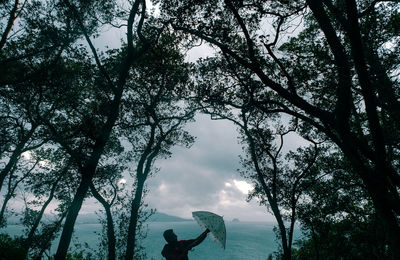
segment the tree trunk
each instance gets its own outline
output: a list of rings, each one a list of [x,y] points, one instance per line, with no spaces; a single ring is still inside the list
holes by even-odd
[[[1,192],[4,182],[4,181],[7,176],[13,167],[18,161],[21,154],[21,151],[23,146],[22,144],[21,148],[19,144],[16,149],[14,151],[6,165],[0,173],[0,190]]]
[[[81,173],[82,179],[77,191],[68,211],[66,219],[55,258],[55,260],[61,260],[65,259],[72,235],[76,219],[83,202],[91,183],[101,156],[104,152],[104,148],[108,140],[119,114],[119,107],[121,100],[123,88],[121,87],[116,91],[115,97],[110,106],[110,113],[102,131],[94,144],[93,150]]]
[[[365,159],[358,155],[363,154],[359,147],[355,148],[361,151],[354,152],[354,148],[351,148],[342,150],[348,157],[352,163],[353,167],[362,179],[373,201],[377,213],[384,223],[386,236],[388,240],[390,248],[395,259],[400,259],[400,250],[398,246],[400,243],[400,229],[395,211],[399,212],[399,204],[398,195],[396,189],[391,188],[387,180],[393,174],[389,173],[391,168],[386,156],[385,141],[383,132],[377,109],[376,98],[376,94],[367,68],[363,45],[357,16],[358,12],[355,0],[346,0],[347,25],[346,30],[349,40],[351,48],[351,55],[358,78],[364,100],[368,123],[369,130],[372,138],[374,158],[370,158],[373,162],[374,172],[365,172],[369,167],[364,164]],[[325,12],[321,2],[312,0],[309,0],[308,3],[320,25],[327,39],[332,38],[328,33],[334,31],[332,28],[328,31],[324,25],[330,22],[328,16],[322,17],[321,14]],[[344,144],[337,144],[340,146],[347,146],[353,142],[346,137],[348,130],[344,132],[339,124],[336,129],[341,135]],[[331,51],[336,51],[343,47],[334,45],[330,43]],[[339,77],[343,73],[348,73],[338,69]],[[390,194],[391,190],[395,190],[395,194]]]
[[[393,260],[398,259],[400,258],[400,229],[398,225],[398,221],[391,210],[391,209],[386,207],[386,205],[381,205],[383,206],[375,206],[379,217],[383,220],[383,224],[385,231],[386,238],[390,248],[391,248],[391,256]]]
[[[296,220],[296,207],[294,206],[292,206],[291,220],[290,225],[288,237],[288,246],[290,250],[291,250],[293,242],[293,238],[294,228]]]
[[[252,136],[248,130],[246,121],[244,119],[245,125],[241,126],[245,133],[248,139],[248,143],[251,155],[252,160],[256,171],[258,180],[262,187],[275,218],[277,221],[281,236],[282,247],[283,251],[283,260],[291,260],[291,248],[288,247],[288,241],[286,232],[286,228],[283,221],[276,199],[272,195],[270,189],[266,183],[261,169],[258,162],[258,158],[256,154],[254,140]]]
[[[6,226],[6,219],[4,217],[5,212],[6,208],[6,206],[8,202],[12,197],[8,192],[5,196],[0,212],[0,227]]]
[[[108,259],[111,260],[115,260],[116,258],[116,253],[115,248],[116,244],[115,233],[113,224],[113,220],[111,212],[110,207],[105,207],[106,214],[107,218],[107,228],[108,248]]]
[[[79,186],[72,202],[68,210],[68,213],[64,225],[55,257],[55,260],[64,260],[66,256],[68,248],[69,247],[76,219],[80,210],[84,199],[86,195],[90,185],[93,173],[89,175],[87,172],[87,174],[83,174],[81,182]]]
[[[392,255],[392,259],[400,259],[400,229],[399,224],[398,217],[391,205],[390,199],[387,187],[378,179],[376,179],[367,183],[368,189],[378,216],[381,220],[384,228],[384,233]]]
[[[0,50],[3,48],[7,40],[7,38],[17,17],[17,15],[16,13],[18,8],[19,0],[15,0],[14,3],[14,5],[10,13],[5,30],[2,35],[1,39],[0,40]]]
[[[377,169],[378,165],[375,165],[375,169],[370,169],[369,165],[365,165],[363,162],[363,157],[352,150],[352,143],[342,143],[340,148],[349,160],[353,168],[366,186],[366,190],[371,198],[378,216],[383,223],[385,236],[389,245],[391,251],[395,259],[400,259],[400,248],[397,246],[400,245],[400,230],[399,223],[397,220],[397,216],[396,212],[399,206],[397,202],[398,200],[396,196],[398,194],[391,194],[388,186],[392,184],[387,179],[388,174],[383,173],[384,169]]]
[[[145,176],[138,176],[138,181],[135,193],[135,196],[131,206],[130,219],[128,230],[127,245],[126,249],[125,260],[132,260],[134,256],[135,251],[136,233],[139,211],[142,198],[143,194],[144,183],[146,178]]]
[[[60,219],[57,221],[52,230],[53,231],[49,233],[52,235],[50,235],[43,240],[40,241],[40,245],[39,248],[41,249],[39,253],[32,259],[38,260],[42,260],[42,256],[45,252],[51,245],[50,243],[51,241],[55,236],[61,226],[62,223],[67,213],[68,212],[63,212],[61,215]]]
[[[115,233],[112,214],[111,213],[111,205],[107,203],[107,201],[98,193],[93,184],[90,185],[90,186],[92,194],[103,206],[106,212],[107,224],[107,229],[108,259],[111,260],[115,260],[116,256],[116,250],[115,252],[116,242]]]
[[[286,260],[290,260],[291,258],[291,249],[288,245],[288,240],[285,226],[280,212],[277,204],[276,201],[269,201],[271,208],[278,223],[279,231],[280,229],[281,238],[283,253],[282,259]]]
[[[318,241],[317,236],[315,233],[315,232],[312,221],[309,223],[311,224],[312,240],[314,245],[314,249],[316,254],[316,260],[319,260],[320,258],[320,254],[319,245]]]
[[[104,147],[109,139],[111,132],[114,127],[119,115],[121,100],[125,84],[129,75],[129,71],[135,59],[146,51],[148,44],[140,51],[136,51],[133,45],[133,27],[135,18],[140,4],[143,4],[143,8],[146,8],[143,0],[135,0],[129,13],[127,32],[127,51],[126,55],[123,59],[120,66],[118,79],[115,88],[111,83],[110,87],[114,90],[114,98],[110,103],[108,109],[107,120],[103,126],[102,130],[95,143],[89,160],[85,165],[82,175],[82,180],[69,209],[55,258],[55,260],[61,260],[65,259],[67,252],[70,243],[75,222],[78,214],[91,183],[100,158],[104,151]],[[76,12],[75,8],[66,0],[65,3],[72,12]],[[79,17],[77,17],[79,23],[84,33],[86,30]],[[100,64],[97,60],[97,65],[102,73],[105,74]],[[86,37],[89,47],[91,44],[89,37]],[[92,49],[96,61],[97,54],[95,50]],[[141,22],[146,18],[142,15]]]
[[[12,184],[12,176],[10,176],[8,184],[8,188],[7,192],[4,197],[3,203],[1,207],[0,214],[0,227],[4,226],[2,225],[6,226],[6,220],[4,217],[6,209],[6,207],[9,201],[13,196],[18,183],[24,179],[23,177],[13,185]],[[11,169],[10,169],[9,173],[13,174],[16,168],[14,167]]]
[[[52,200],[59,181],[61,178],[61,176],[60,176],[55,183],[54,183],[49,195],[48,199],[46,201],[43,205],[37,217],[36,218],[34,223],[27,237],[24,242],[24,248],[28,254],[28,252],[32,244],[34,235],[41,221],[45,210]]]
[[[5,167],[1,170],[0,175],[0,191],[1,191],[4,181],[7,176],[10,172],[13,167],[17,164],[20,156],[21,156],[23,149],[25,145],[32,135],[34,131],[31,130],[28,134],[28,135],[23,138],[20,143],[18,143],[11,156]]]

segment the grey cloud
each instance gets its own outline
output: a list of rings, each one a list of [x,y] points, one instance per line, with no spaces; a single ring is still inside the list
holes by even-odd
[[[156,208],[161,212],[188,218],[192,217],[191,212],[197,210],[205,210],[214,211],[218,214],[224,215],[229,219],[236,217],[247,220],[272,220],[270,215],[266,213],[265,207],[261,207],[255,202],[249,203],[245,201],[246,196],[234,184],[234,180],[243,180],[235,169],[240,167],[238,161],[241,148],[237,141],[237,133],[235,127],[227,121],[211,121],[207,116],[198,116],[196,122],[188,126],[189,132],[198,138],[191,149],[178,148],[174,149],[172,157],[167,160],[159,161],[156,166],[160,167],[160,171],[148,181],[148,187],[150,191],[146,199],[150,207]]]

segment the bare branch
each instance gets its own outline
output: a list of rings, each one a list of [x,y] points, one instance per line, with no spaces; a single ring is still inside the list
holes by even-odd
[[[19,13],[17,15],[16,13],[18,8],[19,0],[15,0],[14,3],[14,5],[11,11],[10,12],[5,30],[2,35],[1,39],[0,40],[0,50],[3,48],[7,40],[7,38],[17,17],[18,17]]]
[[[272,50],[271,46],[272,46],[271,44],[267,44],[263,43],[269,54],[279,67],[285,76],[288,81],[288,86],[290,91],[294,94],[296,94],[296,88],[295,88],[293,80],[289,73],[283,64],[277,57]],[[274,44],[273,42],[272,44]]]
[[[81,30],[91,50],[97,66],[102,74],[106,79],[110,88],[115,92],[115,87],[113,81],[104,67],[101,62],[96,49],[91,41],[85,26],[76,7],[71,4],[68,0],[64,0],[64,2],[67,6],[73,13],[77,20]]]
[[[225,3],[232,12],[237,21],[238,22],[241,29],[245,36],[246,41],[247,43],[250,60],[255,60],[255,56],[254,43],[250,36],[249,32],[245,25],[243,20],[236,9],[235,8],[232,3],[231,0],[224,0]]]

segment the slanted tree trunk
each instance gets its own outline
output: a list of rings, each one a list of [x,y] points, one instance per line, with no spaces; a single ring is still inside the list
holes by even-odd
[[[147,178],[151,170],[151,166],[155,157],[159,154],[162,144],[170,133],[172,133],[174,130],[180,123],[178,123],[165,132],[156,140],[155,136],[157,125],[153,123],[151,126],[150,137],[147,143],[146,147],[139,160],[138,165],[136,171],[136,185],[135,196],[132,202],[131,207],[130,217],[128,230],[127,245],[125,255],[125,260],[132,260],[135,254],[137,225],[139,218],[139,213],[143,195],[144,185]]]
[[[373,183],[367,183],[371,195],[378,214],[384,222],[385,230],[392,252],[394,259],[400,259],[400,227],[397,219],[400,212],[400,201],[396,187],[390,187],[392,184],[388,180],[392,179],[391,168],[386,155],[385,140],[377,109],[376,98],[376,92],[373,87],[367,67],[358,21],[358,12],[355,0],[346,0],[346,11],[349,23],[347,29],[348,36],[350,40],[352,55],[359,80],[363,96],[365,100],[365,104],[369,127],[371,131],[372,141],[375,153],[375,158],[373,158],[375,163],[373,174],[374,178]]]
[[[349,135],[350,131],[338,125],[337,130],[341,138],[340,143],[336,142],[352,163],[354,168],[365,184],[374,204],[377,213],[384,223],[386,236],[395,259],[400,258],[400,227],[397,218],[400,213],[400,200],[396,188],[387,180],[391,179],[397,183],[399,178],[392,170],[391,166],[387,159],[386,155],[385,142],[382,129],[377,110],[375,91],[366,64],[368,60],[371,64],[371,58],[365,58],[358,20],[358,12],[355,0],[346,0],[346,4],[347,22],[344,28],[349,39],[351,49],[351,55],[361,88],[361,93],[364,99],[365,106],[368,124],[372,139],[372,149],[365,153],[362,147],[348,147],[352,142]],[[333,44],[333,40],[336,36],[328,17],[321,2],[312,0],[307,1],[311,9],[326,37],[333,52],[345,49],[339,44]],[[348,73],[349,68],[344,68],[338,65],[338,73],[339,77]],[[372,161],[374,166],[372,170],[365,163],[365,159],[362,158],[361,154]],[[341,60],[347,59],[345,54],[341,56]]]
[[[56,181],[53,183],[49,196],[43,205],[33,224],[27,237],[23,243],[24,244],[24,248],[27,254],[29,250],[32,245],[33,241],[34,235],[39,225],[45,211],[47,207],[53,199],[54,198],[54,194],[58,186],[58,183],[68,170],[68,166],[66,166],[60,174]]]
[[[97,138],[92,151],[87,162],[83,164],[84,166],[81,172],[82,179],[70,207],[60,239],[59,245],[55,256],[55,260],[64,260],[66,256],[71,239],[75,222],[94,175],[100,158],[104,151],[105,146],[119,116],[119,111],[123,92],[131,66],[136,58],[145,52],[147,45],[139,51],[135,51],[133,44],[133,26],[135,18],[139,9],[139,5],[142,4],[142,9],[146,8],[143,0],[135,0],[132,6],[129,14],[127,30],[127,53],[121,63],[118,79],[116,86],[110,85],[114,92],[114,97],[109,105],[107,119],[101,132]],[[99,69],[106,78],[110,78],[100,63],[98,56],[90,40],[81,18],[78,16],[77,18],[83,32],[87,41],[90,46]],[[64,0],[65,4],[69,7],[71,12],[76,12],[75,8],[70,4],[68,0]],[[142,14],[138,28],[138,32],[142,29],[141,27],[145,18]]]
[[[0,41],[0,51],[4,46],[7,40],[9,33],[10,33],[15,21],[17,18],[23,7],[22,6],[21,10],[17,13],[19,2],[19,0],[15,0],[14,3],[14,5],[11,11],[10,12],[8,19],[7,24],[3,33],[2,34]],[[25,0],[24,5],[26,1],[27,0]]]
[[[40,252],[32,259],[38,260],[42,260],[42,257],[45,252],[51,245],[51,241],[54,239],[55,235],[59,230],[66,216],[67,212],[68,211],[66,211],[61,214],[60,218],[56,221],[54,226],[50,233],[49,231],[49,233],[48,236],[43,239],[44,240],[38,241],[39,243]]]
[[[12,183],[13,179],[12,173],[16,170],[16,165],[11,169],[9,174],[11,174],[9,177],[8,188],[7,192],[4,197],[3,203],[0,212],[0,226],[4,225],[5,223],[4,215],[6,210],[6,207],[9,201],[14,195],[15,191],[19,184],[20,183],[30,174],[39,162],[38,159],[33,166],[26,172],[25,172],[21,178],[14,183]]]
[[[127,244],[126,249],[125,260],[132,260],[134,256],[135,252],[136,243],[136,238],[137,224],[139,217],[139,212],[143,194],[144,184],[146,177],[143,176],[138,178],[136,187],[135,196],[132,202],[131,207],[129,224],[128,231]]]
[[[82,180],[76,192],[73,200],[68,210],[68,214],[67,214],[63,229],[55,257],[55,260],[61,260],[65,259],[72,236],[73,231],[76,220],[84,199],[88,190],[93,175],[91,176],[83,175]]]
[[[108,259],[111,260],[115,260],[116,258],[116,251],[115,246],[116,248],[116,242],[114,226],[113,219],[111,211],[111,207],[112,203],[110,204],[100,195],[94,186],[91,182],[90,188],[93,195],[102,205],[106,212],[107,228]]]
[[[125,256],[125,260],[132,260],[134,256],[135,252],[136,242],[136,236],[137,224],[139,217],[139,212],[142,199],[143,195],[144,184],[150,171],[152,161],[159,151],[162,140],[158,142],[158,144],[153,151],[152,148],[154,143],[155,135],[155,125],[152,125],[150,138],[147,144],[147,146],[140,159],[136,171],[136,185],[135,196],[133,200],[132,200],[128,230],[127,244],[126,249]]]
[[[28,132],[20,141],[16,146],[9,159],[7,163],[0,173],[0,191],[1,191],[4,181],[8,174],[10,174],[11,169],[17,164],[19,159],[21,155],[24,151],[24,148],[26,144],[32,136],[36,130],[37,125],[32,125],[31,129]]]
[[[261,169],[258,162],[254,140],[251,134],[248,130],[246,120],[242,127],[247,137],[251,158],[253,162],[257,175],[258,180],[261,185],[269,203],[274,216],[278,223],[278,226],[281,237],[281,241],[283,252],[283,260],[291,260],[291,248],[288,246],[292,244],[288,242],[285,224],[284,224],[280,210],[276,199],[273,195],[270,189],[266,183]]]
[[[55,257],[56,260],[60,260],[65,259],[69,245],[71,240],[74,227],[76,219],[81,208],[83,201],[86,196],[88,190],[92,181],[94,175],[101,155],[102,155],[106,142],[108,139],[118,114],[119,102],[121,95],[119,95],[118,102],[115,102],[113,107],[109,108],[112,112],[106,123],[106,126],[100,137],[96,143],[91,157],[88,162],[87,166],[81,171],[82,178],[78,188],[68,210],[65,222]]]

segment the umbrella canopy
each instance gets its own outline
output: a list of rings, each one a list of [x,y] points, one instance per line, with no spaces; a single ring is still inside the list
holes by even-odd
[[[226,241],[226,230],[224,221],[222,217],[216,214],[210,212],[204,211],[191,212],[193,217],[198,223],[201,227],[206,228],[210,230],[210,237],[215,241],[223,248],[225,249]]]

